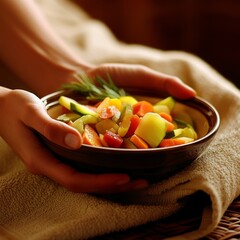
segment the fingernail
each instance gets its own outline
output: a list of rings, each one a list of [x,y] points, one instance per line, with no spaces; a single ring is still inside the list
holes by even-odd
[[[80,140],[79,137],[73,134],[70,133],[66,135],[65,138],[65,144],[70,147],[76,149],[74,148],[79,148],[80,144]]]

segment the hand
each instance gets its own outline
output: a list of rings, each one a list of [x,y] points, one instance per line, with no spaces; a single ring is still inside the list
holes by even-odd
[[[0,104],[1,112],[3,117],[0,120],[0,134],[14,151],[18,154],[25,164],[29,171],[35,174],[44,175],[71,190],[75,192],[111,192],[126,191],[146,186],[147,182],[143,180],[130,181],[129,177],[124,174],[104,174],[94,175],[81,173],[66,165],[58,161],[42,144],[32,130],[33,129],[37,131],[53,142],[67,148],[76,149],[80,147],[82,143],[81,135],[73,128],[64,123],[51,119],[46,112],[40,99],[34,95],[26,91],[20,90],[8,90],[1,98]]]
[[[106,79],[106,72],[110,75],[114,82],[117,86],[126,87],[137,87],[141,89],[156,90],[167,93],[172,96],[181,99],[187,99],[196,96],[196,92],[190,87],[182,82],[178,77],[172,76],[155,71],[147,67],[141,65],[119,64],[103,64],[96,67],[91,67],[86,71],[87,75],[94,77],[95,76],[99,75]]]
[[[21,90],[10,90],[1,97],[0,106],[2,113],[5,117],[0,119],[0,131],[1,135],[10,146],[21,158],[30,172],[37,174],[46,176],[74,192],[96,192],[103,193],[127,191],[134,189],[138,189],[148,186],[147,181],[141,179],[133,181],[125,174],[101,174],[97,175],[81,173],[70,167],[60,162],[43,146],[32,130],[33,129],[37,131],[53,142],[67,148],[74,149],[78,149],[82,143],[82,139],[79,133],[71,127],[65,124],[50,118],[46,112],[39,98],[29,92]],[[139,86],[138,87],[165,91],[171,95],[180,98],[189,98],[195,96],[195,91],[181,82],[178,78],[159,73],[139,65],[105,64],[98,67],[92,67],[87,70],[87,74],[91,76],[102,75],[104,78],[108,72],[118,86],[127,87]],[[16,139],[16,132],[18,137]]]

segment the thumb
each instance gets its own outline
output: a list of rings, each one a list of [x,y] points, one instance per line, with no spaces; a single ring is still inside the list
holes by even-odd
[[[82,138],[80,133],[75,129],[71,127],[65,123],[58,121],[50,117],[40,102],[32,102],[34,103],[28,105],[29,111],[28,109],[28,113],[32,113],[27,115],[26,117],[26,113],[22,118],[22,122],[27,126],[33,129],[34,129],[50,141],[67,148],[74,149],[79,149],[82,143]]]

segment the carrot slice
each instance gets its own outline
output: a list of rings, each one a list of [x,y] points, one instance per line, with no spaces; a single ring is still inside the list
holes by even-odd
[[[102,146],[102,144],[100,138],[96,132],[91,126],[87,124],[88,125],[85,125],[84,131],[82,136],[83,138],[83,143],[88,145],[97,146]]]
[[[186,142],[182,139],[163,139],[160,144],[159,146],[162,147],[167,147],[180,145],[185,143]]]
[[[167,113],[163,112],[160,112],[159,114],[165,121],[167,125],[166,133],[167,132],[169,132],[174,130],[175,126],[173,123],[173,119],[171,115]]]
[[[164,119],[166,123],[167,127],[166,132],[170,132],[174,130],[175,127],[174,124]]]
[[[149,148],[148,144],[142,139],[135,134],[130,138],[130,140],[137,148],[141,149],[145,149]]]
[[[173,119],[171,115],[167,113],[163,112],[160,112],[159,115],[166,120],[171,123],[173,122]]]
[[[142,100],[144,101],[140,101],[133,105],[133,114],[136,114],[141,117],[145,115],[145,114],[149,112],[153,112],[153,106],[150,102],[146,101]]]

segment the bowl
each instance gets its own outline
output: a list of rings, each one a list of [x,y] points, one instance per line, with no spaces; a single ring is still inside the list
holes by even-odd
[[[141,178],[146,179],[152,183],[160,181],[169,177],[186,167],[203,154],[213,139],[219,128],[220,122],[220,118],[216,109],[209,103],[200,97],[196,97],[188,100],[177,100],[175,107],[178,111],[185,111],[191,116],[195,129],[198,135],[198,139],[192,142],[177,146],[161,148],[137,149],[110,148],[108,147],[95,147],[83,144],[79,150],[70,150],[55,144],[44,137],[40,135],[42,141],[46,146],[58,159],[82,172],[91,173],[127,173],[133,179]],[[70,97],[78,101],[84,101],[84,97],[75,91],[63,90],[47,95],[41,99],[44,104],[49,115],[53,118],[58,117],[61,106],[58,104],[58,100],[61,95]],[[143,99],[155,102],[164,97],[161,93],[152,91],[148,92],[137,89],[129,89],[126,91],[138,99]]]

